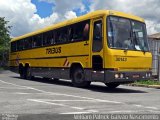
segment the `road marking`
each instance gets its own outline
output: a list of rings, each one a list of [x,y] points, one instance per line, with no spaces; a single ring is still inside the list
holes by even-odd
[[[3,81],[4,80],[0,80],[0,82],[11,85],[19,87],[28,88],[25,86],[23,86],[12,83]]]
[[[144,107],[141,105],[136,104],[136,105],[133,106],[140,107]]]
[[[41,90],[34,88],[26,86],[23,86],[12,83],[3,81],[4,80],[0,80],[0,82],[8,84],[19,87],[30,89],[44,93],[46,93],[46,91]]]
[[[8,84],[19,87],[30,89],[40,92],[46,94],[54,95],[58,95],[72,97],[78,98],[91,100],[101,102],[111,103],[118,104],[126,104],[118,101],[116,101],[105,100],[93,98],[87,97],[78,96],[74,95],[66,94],[51,92],[47,92],[43,90],[38,89],[31,87],[18,85],[13,83],[2,81],[4,80],[0,80],[0,82]],[[144,108],[157,110],[159,108],[153,107],[145,107],[141,105],[135,105],[133,106],[139,107],[143,107]]]
[[[19,88],[7,87],[0,87],[0,89],[27,89],[25,88]]]
[[[151,107],[147,106],[149,107],[143,107],[145,108],[157,110],[159,109],[155,107]]]
[[[63,104],[56,103],[44,101],[37,99],[27,99],[27,100],[35,102],[43,103],[51,105],[55,105],[65,107],[74,109],[79,110],[83,110],[84,114],[85,112],[84,113],[85,108],[77,107]],[[89,112],[90,113],[97,112],[99,111],[91,110],[86,110],[87,114]],[[72,114],[70,113],[59,113],[62,114]]]
[[[88,97],[84,97],[75,95],[65,94],[59,93],[49,92],[45,92],[46,94],[55,95],[60,95],[69,97],[73,97],[78,98],[91,100],[101,102],[112,103],[116,104],[120,104],[122,102],[115,101],[105,100],[93,98]]]
[[[83,110],[85,108],[71,106],[63,104],[55,103],[41,100],[37,99],[28,99],[26,100],[37,102],[49,104],[61,106],[73,108],[74,109]]]
[[[16,94],[34,94],[32,93],[27,93],[17,92],[13,93]]]
[[[43,90],[38,89],[26,86],[23,86],[15,84],[8,82],[6,82],[2,80],[0,80],[0,82],[12,85],[19,87],[24,87],[25,88],[34,90],[40,92],[47,94],[54,95],[58,95],[72,97],[85,99],[92,100],[96,101],[110,103],[119,104],[122,102],[115,101],[105,100],[93,98],[88,97],[76,96],[77,95],[64,94],[52,92],[47,92]]]
[[[63,102],[96,102],[98,101],[88,100],[58,100],[46,99],[37,99],[40,100],[47,101],[60,102],[58,101]]]
[[[65,115],[69,114],[67,115],[72,114],[88,114],[92,112],[87,111],[85,112],[72,112],[60,113],[61,114],[67,114]]]
[[[136,104],[133,106],[144,108],[156,110],[158,110],[158,108],[156,107],[145,106]]]
[[[127,110],[129,111],[126,110],[122,111],[124,110],[120,111],[107,111],[108,114],[113,113],[114,113],[118,114],[116,113],[120,114],[125,113],[123,114],[127,113],[138,114],[150,113],[148,114],[159,114],[159,111],[151,110]]]
[[[80,107],[76,107],[72,106],[74,107],[69,107],[71,108],[80,110],[84,110],[85,109]],[[68,105],[67,104],[67,106],[68,106]]]
[[[67,105],[61,104],[50,102],[44,101],[36,99],[27,99],[27,100],[36,102],[48,104],[52,105],[65,106]]]
[[[123,110],[121,111],[107,111],[107,113],[121,113],[119,114],[126,113],[134,113],[141,114],[141,111],[143,115],[144,112],[151,112],[156,114],[156,111],[150,110]],[[158,110],[157,112],[159,112]]]
[[[138,112],[136,111],[124,110],[125,111],[121,110],[123,111],[107,111],[107,113],[129,113]]]
[[[62,114],[67,114],[65,115],[74,114],[85,114],[94,113],[98,111],[92,110],[86,110],[88,111],[78,112],[71,112],[59,113]]]

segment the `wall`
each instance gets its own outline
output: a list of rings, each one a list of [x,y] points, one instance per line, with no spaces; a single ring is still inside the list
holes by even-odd
[[[158,77],[158,55],[160,51],[160,40],[150,39],[149,38],[149,43],[150,49],[152,53],[152,75]]]

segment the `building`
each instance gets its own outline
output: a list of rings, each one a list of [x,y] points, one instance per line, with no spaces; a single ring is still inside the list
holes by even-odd
[[[160,33],[155,33],[157,34],[150,35],[148,36],[149,40],[149,43],[150,49],[152,53],[152,75],[157,78],[158,78],[159,72],[159,66],[160,56],[159,58],[160,50]]]

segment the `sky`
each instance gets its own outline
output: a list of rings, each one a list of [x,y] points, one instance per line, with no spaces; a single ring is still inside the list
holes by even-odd
[[[160,32],[160,0],[0,0],[0,17],[5,17],[6,20],[9,21],[8,25],[12,26],[12,28],[10,32],[11,37],[16,37],[45,27],[51,25],[55,24],[59,22],[77,17],[99,9],[107,9],[116,10],[135,15],[144,18],[147,26],[148,35]]]

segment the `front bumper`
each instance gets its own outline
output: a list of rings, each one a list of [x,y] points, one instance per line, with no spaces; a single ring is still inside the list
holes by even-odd
[[[129,71],[105,71],[104,74],[105,74],[104,77],[104,82],[107,83],[115,82],[118,83],[125,83],[132,82],[140,80],[147,80],[151,79],[151,71],[135,71],[137,72],[132,71],[128,72]]]
[[[102,71],[92,71],[91,73],[91,77],[90,81],[97,81],[107,83],[120,83],[122,84],[129,83],[140,80],[147,80],[151,79],[151,71],[117,71],[109,70],[106,70]]]

